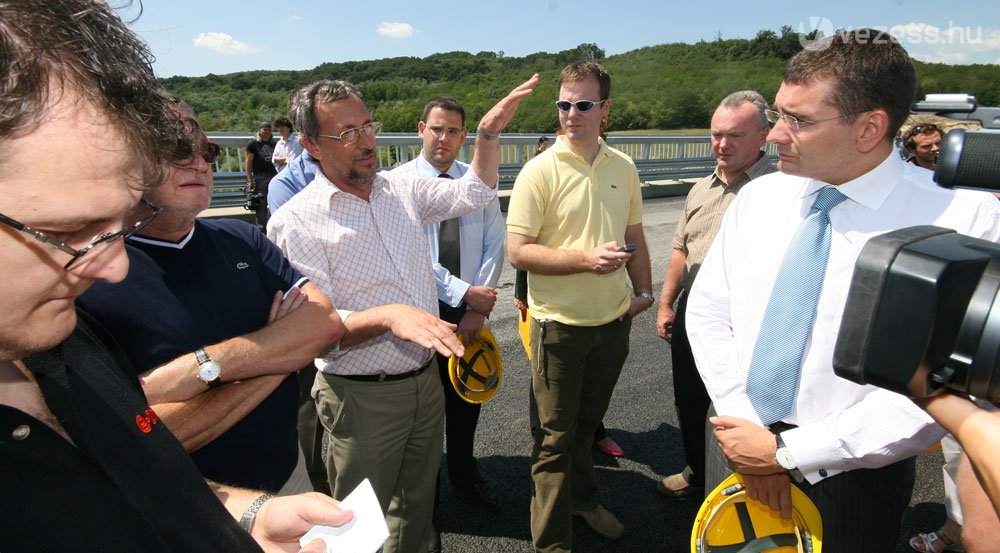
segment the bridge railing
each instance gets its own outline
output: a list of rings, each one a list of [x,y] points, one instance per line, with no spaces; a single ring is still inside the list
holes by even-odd
[[[609,145],[630,156],[635,161],[642,181],[695,178],[710,173],[714,166],[709,135],[612,135],[607,140]],[[215,191],[211,207],[237,206],[243,203],[243,186],[245,182],[245,147],[252,137],[248,134],[227,132],[209,132],[209,140],[222,146],[222,152],[215,166]],[[534,157],[541,134],[504,134],[501,139],[500,175],[499,190],[510,190],[523,164]],[[413,133],[381,133],[378,138],[378,162],[380,168],[387,169],[415,158],[419,155],[422,145],[419,136]],[[460,152],[459,160],[470,161],[475,152],[475,137],[471,132]],[[775,157],[776,151],[772,145],[768,145],[768,154]]]

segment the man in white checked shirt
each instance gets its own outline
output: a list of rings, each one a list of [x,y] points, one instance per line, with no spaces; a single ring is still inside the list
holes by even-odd
[[[320,164],[320,170],[313,182],[281,208],[270,221],[268,234],[296,267],[310,278],[332,299],[348,329],[339,349],[316,361],[319,371],[313,391],[321,421],[331,436],[327,464],[333,496],[341,499],[365,478],[370,478],[386,517],[391,535],[384,547],[385,553],[426,551],[443,434],[444,399],[432,352],[448,356],[465,352],[455,334],[456,326],[439,320],[436,289],[423,226],[485,207],[495,198],[499,158],[499,134],[538,82],[537,74],[505,97],[480,120],[472,167],[459,179],[421,178],[377,172],[376,141],[381,124],[373,121],[355,86],[342,81],[320,81],[306,87],[308,106],[297,117],[303,145]]]

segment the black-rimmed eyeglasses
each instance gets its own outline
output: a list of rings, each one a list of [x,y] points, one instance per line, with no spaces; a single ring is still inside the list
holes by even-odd
[[[363,132],[366,136],[375,137],[380,133],[382,125],[380,122],[370,122],[360,127],[349,129],[344,131],[338,135],[317,134],[317,136],[339,140],[346,144],[351,144],[357,141]]]
[[[608,100],[598,100],[594,101],[586,100],[581,100],[573,102],[565,100],[560,100],[555,103],[558,109],[563,112],[570,112],[571,107],[575,106],[579,112],[587,112],[595,107],[601,105]]]
[[[137,222],[129,226],[125,226],[117,232],[110,232],[98,235],[86,246],[80,249],[76,249],[54,238],[43,232],[25,225],[0,213],[0,222],[20,231],[30,235],[39,241],[47,244],[71,256],[70,260],[64,265],[64,270],[68,271],[79,265],[80,261],[88,254],[101,251],[103,247],[109,245],[119,238],[126,238],[138,232],[148,225],[156,216],[160,214],[163,208],[155,206],[144,198],[136,209],[141,212],[149,211],[147,215]]]

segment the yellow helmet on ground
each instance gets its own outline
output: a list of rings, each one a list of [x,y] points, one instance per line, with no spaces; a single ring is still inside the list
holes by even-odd
[[[727,478],[707,496],[699,511],[692,530],[691,543],[691,553],[821,553],[822,533],[822,521],[815,504],[797,487],[792,484],[792,520],[783,519],[779,512],[771,510],[767,505],[753,500],[747,496],[743,479],[737,472]]]
[[[465,345],[465,352],[462,358],[452,356],[449,361],[448,368],[450,380],[455,390],[460,397],[467,402],[475,404],[481,404],[492,398],[498,391],[502,383],[502,359],[496,340],[489,328],[483,327],[478,340],[470,345]]]

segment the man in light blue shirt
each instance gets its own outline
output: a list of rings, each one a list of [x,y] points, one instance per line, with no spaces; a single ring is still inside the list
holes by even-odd
[[[503,262],[505,228],[498,201],[494,200],[488,207],[451,220],[425,226],[436,283],[441,318],[458,326],[458,333],[466,345],[475,342],[496,301],[496,288]],[[424,177],[445,176],[458,179],[468,170],[468,164],[456,161],[467,136],[464,108],[450,97],[437,97],[427,104],[417,129],[424,144],[420,156],[392,171]],[[439,357],[440,374],[446,400],[446,429],[448,474],[453,486],[466,490],[491,509],[500,509],[501,500],[480,473],[473,455],[473,442],[481,406],[465,402],[454,390],[447,373],[447,358]]]
[[[288,162],[283,170],[271,180],[267,198],[268,207],[271,214],[275,213],[277,209],[312,182],[318,170],[319,165],[313,157],[304,151],[303,154]]]

